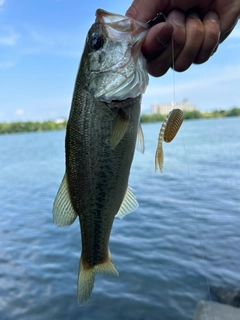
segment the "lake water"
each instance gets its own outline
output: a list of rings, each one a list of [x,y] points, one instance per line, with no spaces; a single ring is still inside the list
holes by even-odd
[[[240,140],[240,118],[226,118],[222,119],[198,120],[185,121],[175,139],[169,144],[164,143],[165,162],[163,174],[155,173],[154,160],[160,123],[143,125],[146,150],[144,156],[136,151],[129,183],[138,199],[139,208],[122,220],[115,220],[110,241],[110,245],[112,256],[120,275],[116,277],[107,275],[97,275],[91,301],[84,307],[78,307],[76,290],[78,268],[81,246],[78,220],[69,228],[60,228],[54,225],[52,219],[52,205],[64,171],[64,131],[4,135],[0,135],[0,238],[1,242],[0,265],[0,320],[12,319],[57,320],[71,319],[92,320],[98,319],[109,320],[188,320],[192,319],[197,302],[201,299],[208,299],[208,286],[240,287]]]

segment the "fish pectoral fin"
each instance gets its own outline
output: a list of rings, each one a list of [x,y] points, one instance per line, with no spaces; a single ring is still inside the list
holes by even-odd
[[[138,207],[138,203],[135,196],[130,189],[130,187],[128,187],[126,191],[125,196],[122,203],[120,208],[118,212],[115,217],[122,219],[124,218],[124,216],[132,212]]]
[[[55,224],[59,226],[68,226],[72,224],[75,220],[77,216],[77,214],[72,206],[68,190],[66,174],[65,174],[62,181],[56,196],[53,207],[53,219]]]
[[[145,150],[144,137],[142,129],[140,122],[138,126],[137,140],[136,145],[136,149],[143,154]]]
[[[164,155],[163,150],[162,143],[160,142],[157,147],[157,148],[155,156],[155,170],[156,172],[159,168],[162,174],[163,171]]]
[[[121,109],[120,109],[113,125],[110,140],[111,149],[114,149],[119,143],[121,141],[127,130],[129,122],[129,116]]]
[[[93,268],[89,269],[85,269],[83,264],[82,261],[82,257],[80,260],[79,270],[78,281],[78,304],[81,306],[85,305],[89,299],[91,295],[94,285],[95,276],[97,273],[101,273],[110,274],[118,276],[119,275],[117,270],[112,259],[109,250],[107,261],[101,264],[95,265]]]

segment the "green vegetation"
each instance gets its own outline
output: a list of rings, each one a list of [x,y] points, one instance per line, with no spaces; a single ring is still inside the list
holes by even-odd
[[[27,132],[35,132],[53,130],[61,130],[65,129],[67,124],[67,119],[59,122],[50,121],[38,122],[20,122],[4,123],[0,123],[0,134],[14,133]],[[240,108],[234,107],[230,110],[215,110],[211,112],[201,112],[197,110],[193,111],[184,111],[184,118],[187,119],[217,118],[235,116],[240,116]],[[141,123],[162,122],[166,117],[166,115],[156,114],[142,114],[140,119]]]
[[[190,119],[201,119],[214,118],[218,118],[234,116],[240,116],[240,108],[236,107],[234,107],[230,110],[215,110],[211,112],[201,112],[197,110],[193,111],[184,111],[184,118],[185,120]],[[160,122],[164,120],[165,119],[167,115],[157,114],[142,114],[140,119],[141,123]]]
[[[193,110],[195,111],[183,111],[184,115],[184,119],[199,119],[204,117],[204,114],[197,110]]]
[[[12,133],[29,132],[45,131],[50,130],[58,130],[65,129],[67,121],[65,119],[64,121],[58,122],[51,121],[37,122],[29,122],[31,121],[25,122],[20,122],[4,123],[0,123],[0,134]]]
[[[142,114],[141,117],[140,121],[143,123],[156,122],[160,122],[164,120],[166,116],[161,114]]]

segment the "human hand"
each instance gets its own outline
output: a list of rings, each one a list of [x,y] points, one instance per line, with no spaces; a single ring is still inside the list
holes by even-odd
[[[222,42],[230,33],[236,24],[240,14],[240,0],[193,0],[189,1],[179,0],[134,0],[126,14],[134,19],[145,22],[155,17],[157,13],[162,12],[167,16],[167,22],[158,24],[154,26],[150,29],[142,46],[142,50],[148,62],[148,70],[151,75],[156,76],[160,76],[166,73],[173,64],[172,43],[173,38],[174,56],[174,69],[177,71],[184,71],[189,68],[192,63],[200,64],[208,60],[211,55],[217,50],[218,43]]]

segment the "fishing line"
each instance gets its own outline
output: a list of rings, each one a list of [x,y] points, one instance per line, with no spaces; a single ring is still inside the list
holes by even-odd
[[[174,41],[172,36],[172,73],[173,89],[173,105],[175,109],[176,103],[176,94],[175,90],[176,86],[175,85],[175,67],[174,52]]]
[[[196,207],[194,199],[194,195],[193,188],[190,177],[190,172],[188,160],[186,151],[184,139],[183,141],[185,158],[187,167],[188,177],[189,187],[192,205],[193,206],[193,210],[195,217],[199,239],[199,241],[201,252],[201,257],[204,264],[205,265],[203,269],[206,282],[207,289],[208,293],[208,297],[210,301],[211,303],[212,301],[210,290],[210,287],[208,278],[206,265],[205,248],[203,244],[198,221],[199,221],[199,217],[197,213]],[[211,311],[212,319],[215,320],[213,309],[211,304]]]
[[[184,148],[184,152],[187,168],[189,187],[192,205],[196,223],[197,224],[197,228],[201,253],[201,257],[204,264],[204,275],[205,277],[208,294],[208,299],[209,297],[210,302],[212,302],[210,290],[209,280],[208,280],[206,264],[205,251],[205,247],[204,247],[201,235],[198,220],[199,222],[199,218],[198,216],[194,199],[194,195],[193,188],[190,177],[190,171],[187,154],[183,134],[182,136],[182,140]],[[172,71],[173,91],[173,106],[175,109],[176,103],[176,92],[175,73],[175,64],[174,57],[175,59],[174,50],[174,41],[172,36]],[[211,315],[213,320],[215,320],[213,309],[211,304]]]

